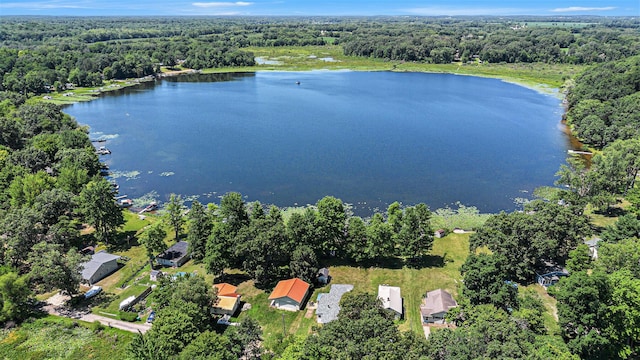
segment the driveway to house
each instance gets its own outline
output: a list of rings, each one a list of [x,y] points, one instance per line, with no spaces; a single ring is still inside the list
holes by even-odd
[[[70,309],[64,306],[64,304],[69,297],[58,294],[46,300],[46,305],[43,306],[43,310],[52,315],[66,317],[88,322],[93,322],[98,321],[103,325],[135,333],[144,333],[151,328],[151,324],[143,323],[135,323],[118,320],[107,317],[94,314],[87,309]]]

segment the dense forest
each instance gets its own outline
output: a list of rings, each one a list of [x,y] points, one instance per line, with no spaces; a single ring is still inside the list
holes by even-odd
[[[639,24],[629,19],[574,18],[575,26],[535,26],[535,22],[546,21],[561,23],[564,19],[546,18],[515,18],[500,22],[495,18],[321,18],[91,18],[5,17],[0,25],[0,89],[26,93],[45,93],[51,91],[64,91],[70,83],[79,86],[100,86],[103,80],[145,77],[159,72],[161,65],[172,67],[179,64],[186,68],[197,69],[256,65],[252,54],[246,47],[271,47],[340,44],[346,55],[404,61],[446,64],[453,62],[482,61],[492,63],[552,63],[589,64],[621,59],[640,53],[640,43],[637,36]]]
[[[479,358],[574,359],[631,359],[640,357],[640,189],[635,182],[640,166],[638,123],[640,82],[638,22],[627,19],[577,18],[584,26],[533,26],[531,19],[450,18],[308,18],[184,18],[4,18],[0,25],[0,69],[2,88],[0,95],[0,323],[19,322],[34,316],[33,295],[57,289],[74,296],[80,294],[80,266],[87,259],[76,250],[94,242],[106,247],[139,246],[150,261],[167,248],[167,238],[188,240],[192,260],[220,279],[231,270],[242,273],[260,289],[270,289],[280,278],[297,277],[312,282],[323,263],[338,263],[360,268],[425,267],[434,243],[435,216],[447,211],[432,211],[424,204],[409,205],[391,204],[388,209],[365,218],[354,216],[340,199],[329,196],[285,218],[278,207],[245,202],[240,193],[227,193],[218,204],[203,205],[194,200],[188,212],[180,195],[170,196],[161,219],[150,225],[131,243],[122,235],[123,211],[114,200],[114,185],[100,175],[102,166],[86,131],[57,106],[31,95],[65,89],[68,82],[80,87],[100,84],[103,80],[145,76],[157,72],[159,65],[204,68],[252,65],[255,59],[246,47],[341,44],[346,54],[406,61],[435,62],[460,61],[594,63],[569,87],[567,121],[584,142],[601,149],[588,164],[573,156],[558,170],[558,188],[538,192],[540,198],[525,205],[522,212],[492,214],[469,239],[469,255],[460,267],[459,306],[447,316],[455,327],[434,331],[428,340],[411,332],[402,332],[374,294],[351,293],[343,298],[338,319],[301,336],[281,340],[281,348],[267,349],[261,346],[262,329],[256,320],[246,316],[239,326],[220,331],[208,309],[217,296],[201,275],[161,280],[152,296],[159,318],[146,335],[136,335],[127,350],[132,359],[210,358],[353,359],[475,359]],[[546,306],[536,292],[518,289],[536,282],[536,271],[550,263],[567,267],[570,273],[547,291],[557,300],[557,320],[548,321]],[[618,218],[608,226],[595,227],[586,214],[594,212]],[[596,235],[602,238],[595,260],[583,241]]]

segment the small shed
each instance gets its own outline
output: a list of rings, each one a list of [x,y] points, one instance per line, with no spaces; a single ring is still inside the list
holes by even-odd
[[[83,281],[91,285],[101,280],[118,269],[118,265],[117,261],[121,256],[110,254],[103,250],[92,255],[91,260],[81,265],[83,266],[82,275]]]
[[[599,242],[603,241],[602,240],[601,238],[594,238],[589,240],[585,240],[584,243],[585,244],[589,247],[589,252],[593,260],[597,260],[598,256],[598,252]]]
[[[434,232],[434,237],[439,238],[441,238],[445,236],[446,235],[446,231],[443,229],[439,229]]]
[[[156,261],[160,264],[164,266],[177,267],[181,266],[188,261],[190,257],[188,253],[188,242],[184,241],[179,241],[164,252],[156,257]]]
[[[162,271],[158,270],[151,270],[150,273],[150,281],[158,281],[160,277],[161,277],[165,274]]]
[[[382,302],[383,308],[394,312],[396,319],[401,319],[403,315],[403,299],[401,295],[401,291],[399,287],[397,287],[386,285],[379,285],[378,292],[378,297]]]
[[[330,281],[329,269],[327,268],[322,268],[318,270],[318,273],[316,279],[318,283],[319,284],[327,285]]]
[[[445,317],[448,310],[458,306],[457,303],[450,293],[442,289],[437,289],[427,293],[420,307],[420,311],[423,324],[445,324]]]
[[[298,278],[292,278],[294,279],[283,280],[278,283],[269,297],[270,302],[270,306],[280,309],[290,311],[299,311],[309,295],[310,286],[311,285]]]

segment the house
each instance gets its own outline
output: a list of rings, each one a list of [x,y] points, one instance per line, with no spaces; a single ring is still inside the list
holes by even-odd
[[[330,280],[329,269],[327,268],[322,268],[318,270],[317,278],[316,279],[319,284],[323,284],[324,285],[328,284]]]
[[[593,260],[596,260],[598,257],[598,252],[599,242],[603,240],[599,238],[595,238],[593,239],[584,241],[584,245],[585,243],[589,248],[589,252]]]
[[[434,237],[439,238],[441,238],[445,236],[446,235],[446,231],[444,229],[440,229],[434,232]]]
[[[91,260],[83,264],[82,277],[84,281],[90,285],[92,285],[118,269],[118,265],[117,261],[121,256],[110,254],[103,250],[92,255]]]
[[[158,281],[160,277],[161,277],[165,274],[162,271],[158,270],[151,270],[150,273],[150,281]]]
[[[437,289],[427,293],[420,307],[420,311],[423,324],[445,324],[445,317],[448,310],[458,306],[457,302],[453,298],[451,294],[442,289]]]
[[[382,302],[383,308],[393,311],[395,314],[395,318],[398,319],[402,318],[403,314],[403,300],[401,296],[401,291],[399,287],[395,287],[386,285],[379,285],[378,292],[378,297]]]
[[[353,285],[343,284],[333,284],[330,289],[329,293],[322,293],[318,295],[318,306],[316,312],[318,323],[325,324],[337,319],[340,309],[339,303],[343,295],[353,289]]]
[[[544,262],[544,266],[536,271],[536,281],[541,285],[546,288],[557,283],[559,281],[560,277],[569,276],[569,272],[564,268],[554,263],[548,262]]]
[[[233,316],[237,311],[239,307],[241,300],[241,295],[236,293],[237,287],[227,283],[222,283],[218,284],[213,284],[217,292],[217,298],[212,307],[211,313],[218,315],[226,315]]]
[[[310,287],[311,285],[298,278],[292,278],[294,279],[283,280],[278,283],[269,297],[270,302],[270,306],[283,310],[294,311],[300,310],[309,293]]]
[[[179,267],[189,260],[190,257],[188,253],[188,242],[184,241],[180,241],[175,244],[161,254],[157,256],[156,261],[160,264],[166,266],[175,267]]]

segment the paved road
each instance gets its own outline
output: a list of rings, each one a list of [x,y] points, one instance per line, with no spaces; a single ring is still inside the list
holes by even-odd
[[[57,304],[51,304],[49,303],[42,308],[49,314],[59,316],[76,319],[88,322],[98,321],[103,325],[135,333],[144,333],[151,328],[151,324],[143,323],[134,323],[118,320],[103,316],[98,315],[91,313],[87,310],[72,310]]]

